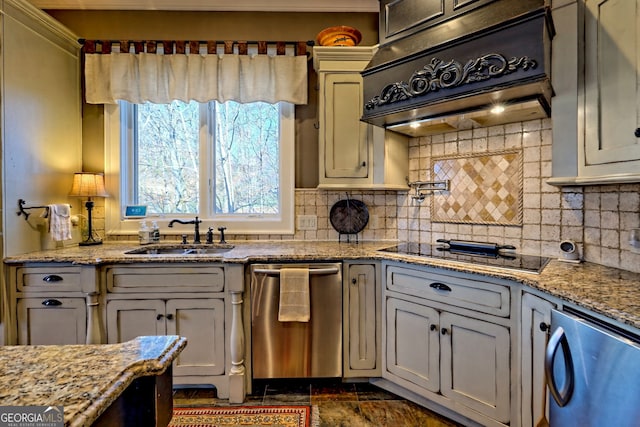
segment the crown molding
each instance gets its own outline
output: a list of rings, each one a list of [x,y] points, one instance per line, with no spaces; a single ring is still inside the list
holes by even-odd
[[[252,11],[307,12],[379,12],[379,4],[377,0],[272,0],[268,1],[262,0],[235,0],[231,2],[227,0],[184,0],[180,1],[170,0],[46,0],[28,0],[35,6],[41,9],[62,9],[87,10],[91,9],[106,10],[150,10],[191,11]]]

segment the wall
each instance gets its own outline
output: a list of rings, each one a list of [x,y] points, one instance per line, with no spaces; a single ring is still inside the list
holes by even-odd
[[[2,3],[2,176],[4,243],[4,255],[9,256],[56,246],[46,231],[44,220],[40,216],[44,209],[33,209],[27,222],[23,216],[16,216],[19,198],[25,199],[28,206],[62,203],[71,203],[75,212],[81,212],[81,201],[68,197],[74,173],[81,169],[81,140],[79,66],[79,47],[73,34],[27,3],[10,1]]]
[[[627,242],[628,230],[640,226],[640,184],[557,188],[544,182],[551,176],[552,120],[536,120],[527,122],[418,138],[410,140],[410,181],[430,179],[429,169],[432,157],[488,153],[514,148],[522,151],[523,162],[522,207],[522,225],[455,224],[431,221],[431,197],[420,204],[414,201],[409,192],[350,191],[348,196],[363,200],[369,206],[370,222],[358,238],[366,240],[408,240],[430,244],[440,237],[491,241],[514,245],[523,253],[558,256],[558,242],[567,239],[575,241],[586,260],[640,273],[640,255],[631,251]],[[270,13],[214,13],[79,11],[48,11],[57,19],[84,38],[108,39],[162,38],[239,39],[313,39],[321,29],[338,23],[355,26],[363,32],[363,46],[377,42],[377,14],[292,14]],[[309,105],[296,108],[296,214],[317,214],[319,228],[314,231],[296,231],[294,235],[228,236],[234,239],[338,240],[328,218],[332,204],[345,197],[344,192],[317,190],[317,131],[314,126],[317,120],[316,76],[310,66]],[[83,122],[84,165],[95,171],[102,163],[102,112],[100,106],[85,106]],[[99,199],[95,216],[99,227],[103,213]]]

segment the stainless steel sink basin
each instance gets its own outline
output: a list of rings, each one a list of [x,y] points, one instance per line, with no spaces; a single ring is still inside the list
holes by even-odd
[[[229,251],[235,247],[232,245],[219,245],[158,245],[141,247],[125,252],[125,254],[136,255],[193,255],[220,254]]]

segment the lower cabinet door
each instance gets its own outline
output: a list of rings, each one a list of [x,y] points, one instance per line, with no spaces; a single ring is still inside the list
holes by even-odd
[[[378,349],[377,329],[379,308],[375,272],[375,266],[371,264],[354,265],[348,265],[345,289],[345,301],[347,305],[345,319],[344,346],[347,350],[345,354],[346,360],[344,372],[344,377],[363,376],[379,376],[379,363],[377,359]]]
[[[166,302],[166,326],[167,334],[187,337],[187,345],[174,362],[174,375],[178,376],[191,375],[219,375],[225,373],[224,330],[224,301],[220,299],[174,299]]]
[[[522,296],[521,325],[521,348],[522,360],[521,364],[522,410],[521,427],[534,427],[538,421],[544,417],[548,418],[548,396],[545,392],[544,358],[547,342],[547,335],[551,320],[551,312],[555,305],[548,301],[532,294],[526,293]]]
[[[166,330],[165,325],[165,302],[162,300],[112,300],[107,303],[107,337],[108,343],[118,343],[128,341],[139,336],[165,335]]]
[[[386,302],[386,366],[383,375],[388,378],[390,373],[392,381],[417,393],[425,390],[435,392],[439,392],[439,346],[439,334],[438,329],[439,313],[433,308],[394,298],[388,298]]]
[[[86,340],[86,301],[82,298],[65,298],[48,297],[44,298],[26,298],[17,300],[18,332],[18,344],[25,345],[53,345],[84,344]]]
[[[441,382],[441,394],[491,418],[506,424],[510,422],[510,333],[507,327],[446,312],[442,312],[440,318],[441,347],[442,357]]]
[[[178,335],[187,338],[187,345],[174,362],[173,373],[175,377],[186,376],[208,376],[225,374],[224,331],[224,301],[220,299],[172,299],[166,300],[144,299],[142,300],[112,300],[107,303],[107,335],[109,343],[123,342],[144,335]]]

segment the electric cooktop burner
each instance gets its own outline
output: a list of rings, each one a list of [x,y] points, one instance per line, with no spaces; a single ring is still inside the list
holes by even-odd
[[[504,251],[498,250],[492,251],[481,251],[477,253],[470,251],[453,249],[449,247],[441,245],[422,244],[412,243],[404,243],[387,248],[381,249],[381,251],[385,252],[435,258],[451,261],[461,262],[497,268],[502,268],[539,274],[548,263],[550,258],[528,255],[519,254],[511,251]]]

